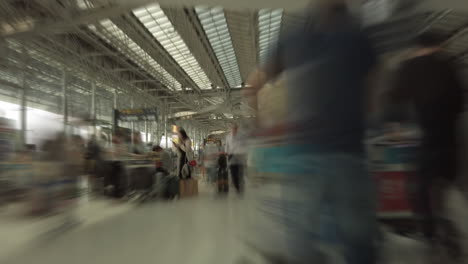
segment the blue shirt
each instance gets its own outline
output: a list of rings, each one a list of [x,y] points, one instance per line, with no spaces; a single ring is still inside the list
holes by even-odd
[[[326,150],[335,151],[361,151],[365,128],[365,84],[367,75],[377,61],[370,43],[366,36],[359,28],[351,23],[344,23],[332,30],[308,30],[296,31],[288,37],[280,41],[272,57],[273,64],[280,65],[281,70],[285,73],[288,105],[288,121],[292,126],[288,134],[289,138],[295,143],[308,144],[318,151]]]

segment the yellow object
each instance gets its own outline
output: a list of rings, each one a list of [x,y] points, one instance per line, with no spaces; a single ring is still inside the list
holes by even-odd
[[[287,92],[285,88],[284,81],[281,79],[274,83],[265,85],[260,91],[258,95],[258,117],[261,127],[266,128],[275,126],[286,122],[287,118],[286,113],[287,108],[286,102]]]
[[[177,144],[179,144],[179,137],[177,135],[173,135],[172,137],[172,141]]]

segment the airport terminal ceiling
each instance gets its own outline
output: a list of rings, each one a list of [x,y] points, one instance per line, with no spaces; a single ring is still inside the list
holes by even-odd
[[[288,31],[305,25],[306,20],[301,11],[310,1],[301,0],[285,7],[284,1],[274,0],[235,1],[219,0],[194,1],[190,0],[164,1],[84,0],[65,1],[51,0],[6,0],[0,2],[0,100],[18,102],[21,93],[24,89],[28,103],[56,113],[63,113],[63,93],[66,86],[67,110],[71,116],[88,112],[94,107],[99,119],[111,121],[113,108],[157,108],[160,113],[207,131],[224,130],[234,119],[251,117],[252,113],[242,100],[240,91],[250,73],[257,65],[265,62],[268,53],[280,37]],[[445,1],[431,0],[423,1],[369,0],[361,2],[359,10],[378,51],[382,54],[405,49],[416,34],[430,30],[447,33],[450,37],[445,50],[462,63],[468,55],[468,9],[456,0]]]

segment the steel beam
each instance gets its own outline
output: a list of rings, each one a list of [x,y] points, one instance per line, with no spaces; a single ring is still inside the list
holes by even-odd
[[[67,92],[67,72],[65,66],[64,67],[62,70],[62,84],[61,82],[62,88],[62,100],[63,122],[64,132],[67,133],[68,117],[68,111]]]
[[[92,88],[91,97],[91,116],[93,128],[93,135],[97,136],[96,135],[96,97],[96,84],[94,80],[91,83]]]
[[[97,22],[103,19],[117,16],[151,2],[150,0],[134,0],[130,1],[116,0],[110,0],[111,4],[106,7],[102,7],[80,11],[77,13],[72,15],[72,17],[64,18],[58,21],[37,21],[32,27],[13,32],[1,33],[0,38],[23,38],[27,37],[68,32],[81,25]],[[53,3],[49,4],[53,6]]]
[[[258,26],[258,13],[256,10],[246,11],[225,10],[226,21],[230,32],[237,60],[242,81],[245,83],[249,75],[258,64],[257,56],[258,52],[257,46],[258,32],[257,28]]]
[[[21,87],[22,85],[21,94],[20,106],[21,110],[20,112],[21,128],[20,138],[21,144],[21,148],[22,150],[25,146],[26,142],[27,124],[27,91],[26,70],[26,58],[24,58],[24,70],[21,74]],[[23,50],[24,54],[22,55],[26,56],[26,52],[27,51]]]

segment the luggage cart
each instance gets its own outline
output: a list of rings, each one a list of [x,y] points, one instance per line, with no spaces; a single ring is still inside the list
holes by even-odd
[[[76,221],[76,217],[75,213],[78,205],[78,199],[80,195],[80,192],[78,184],[78,177],[67,175],[67,167],[65,163],[59,162],[38,162],[34,164],[34,177],[32,186],[33,194],[31,198],[31,213],[34,215],[64,215],[63,223],[67,224]]]
[[[6,204],[12,201],[16,201],[24,197],[26,193],[32,182],[32,164],[27,162],[0,162],[0,204]]]

